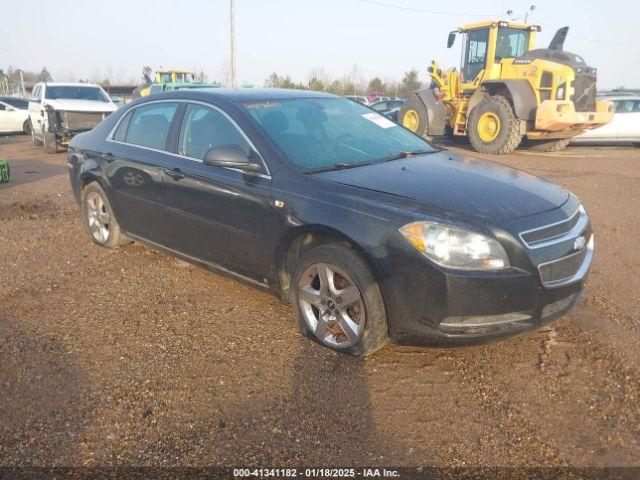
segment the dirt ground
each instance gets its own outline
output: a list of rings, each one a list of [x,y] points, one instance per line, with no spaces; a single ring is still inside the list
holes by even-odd
[[[573,147],[557,154],[518,153],[493,159],[560,183],[580,197],[591,215],[596,237],[596,254],[585,297],[571,315],[533,334],[483,346],[448,350],[388,346],[365,360],[334,353],[300,337],[290,307],[265,293],[135,243],[113,251],[94,246],[85,232],[69,186],[65,154],[47,155],[24,136],[0,137],[0,157],[10,160],[12,180],[0,190],[0,465],[273,466],[421,466],[628,466],[640,464],[640,254],[640,149]]]

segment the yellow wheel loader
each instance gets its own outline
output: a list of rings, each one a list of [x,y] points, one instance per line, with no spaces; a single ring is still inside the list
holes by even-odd
[[[569,27],[559,29],[547,49],[534,49],[535,38],[540,26],[508,21],[485,21],[464,26],[450,33],[447,44],[450,49],[458,35],[462,35],[463,45],[461,72],[451,69],[443,72],[433,60],[428,70],[431,81],[430,87],[415,92],[404,104],[398,115],[398,122],[407,128],[425,137],[448,135],[454,140],[467,137],[476,151],[491,154],[503,154],[511,152],[524,143],[527,148],[538,151],[556,151],[565,147],[574,136],[607,123],[613,118],[613,108],[610,102],[596,100],[596,69],[586,65],[582,57],[562,50]]]

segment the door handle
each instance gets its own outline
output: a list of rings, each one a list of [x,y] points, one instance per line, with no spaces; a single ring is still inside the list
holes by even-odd
[[[105,160],[110,163],[111,161],[112,163],[115,159],[115,156],[110,152],[109,152],[104,155]]]
[[[179,168],[174,168],[172,169],[163,169],[163,173],[177,181],[178,180],[185,178],[185,174],[183,174]]]

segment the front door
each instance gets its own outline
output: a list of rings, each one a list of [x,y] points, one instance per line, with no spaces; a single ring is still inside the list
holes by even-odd
[[[173,168],[164,170],[164,202],[167,209],[168,223],[171,227],[169,246],[188,255],[218,265],[255,280],[263,281],[269,261],[264,257],[271,211],[270,191],[271,181],[265,169],[262,173],[245,172],[233,169],[205,165],[202,160],[209,149],[224,145],[240,145],[248,154],[254,149],[234,123],[220,110],[200,104],[189,104],[185,111],[177,143],[177,155]]]
[[[17,132],[23,130],[24,115],[17,109],[9,105],[0,102],[0,132]]]

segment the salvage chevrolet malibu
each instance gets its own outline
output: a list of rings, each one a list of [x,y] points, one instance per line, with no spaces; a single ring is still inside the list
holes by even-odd
[[[504,166],[438,149],[372,110],[341,97],[321,93],[281,90],[195,90],[152,96],[130,103],[105,119],[91,131],[74,137],[68,155],[71,184],[92,240],[101,246],[116,247],[128,237],[270,290],[292,304],[301,332],[324,345],[349,354],[366,355],[381,347],[389,337],[394,342],[446,346],[470,344],[529,331],[565,315],[579,300],[592,258],[594,242],[588,214],[575,196],[550,182]]]

